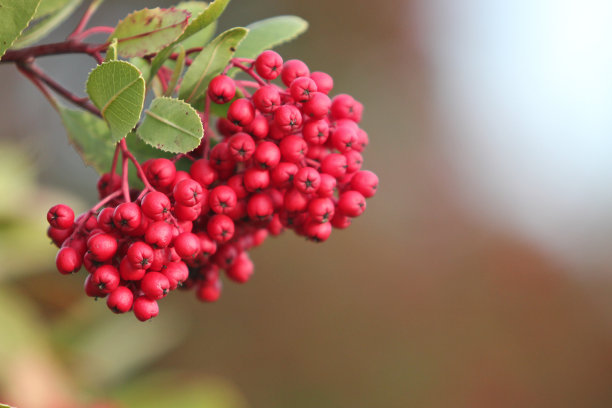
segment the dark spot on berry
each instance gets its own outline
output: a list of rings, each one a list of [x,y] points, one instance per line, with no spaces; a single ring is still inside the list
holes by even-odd
[[[233,52],[237,51],[236,50],[236,48],[232,46],[231,48],[230,46],[230,51]]]

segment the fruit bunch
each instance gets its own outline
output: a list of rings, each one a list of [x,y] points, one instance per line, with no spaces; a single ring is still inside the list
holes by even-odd
[[[261,244],[269,234],[277,236],[286,228],[317,243],[328,240],[333,228],[343,229],[366,210],[366,199],[375,194],[379,180],[374,173],[362,169],[362,153],[368,143],[368,134],[359,127],[363,106],[348,94],[328,96],[333,87],[333,78],[324,72],[313,72],[300,60],[284,61],[275,51],[264,51],[255,60],[233,59],[224,71],[209,82],[203,118],[208,118],[212,103],[227,108],[227,114],[217,121],[217,136],[213,139],[207,119],[204,124],[207,136],[195,151],[173,158],[155,158],[140,164],[130,153],[124,141],[119,144],[110,172],[102,175],[98,184],[101,202],[76,218],[72,209],[62,203],[50,209],[47,216],[50,226],[47,234],[59,248],[55,264],[62,275],[77,272],[83,266],[88,272],[84,283],[86,295],[107,298],[107,306],[115,313],[133,312],[140,321],[147,320],[159,314],[158,301],[173,290],[194,288],[199,300],[211,302],[219,298],[222,286],[220,271],[233,281],[243,283],[249,279],[255,269],[247,250]],[[133,162],[145,187],[139,191],[128,188],[127,159]],[[119,149],[124,156],[123,177],[114,172]],[[176,162],[178,158],[192,160],[187,171],[177,169]],[[250,79],[233,79],[234,69],[242,70]]]

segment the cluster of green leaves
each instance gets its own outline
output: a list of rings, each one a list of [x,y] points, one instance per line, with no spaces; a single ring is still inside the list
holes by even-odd
[[[115,144],[125,138],[139,160],[189,152],[200,144],[204,130],[197,109],[201,109],[209,81],[223,70],[233,57],[254,58],[263,50],[270,49],[295,38],[306,30],[308,23],[297,16],[279,16],[256,22],[245,27],[236,27],[214,36],[217,20],[228,5],[229,0],[216,0],[210,3],[199,1],[186,1],[168,9],[155,8],[135,11],[119,22],[108,39],[109,45],[104,62],[91,71],[86,86],[86,91],[93,104],[100,110],[103,120],[88,112],[58,107],[70,141],[86,163],[100,172],[109,171]],[[0,56],[10,47],[16,48],[25,46],[39,39],[64,20],[80,4],[81,0],[0,0]],[[162,92],[155,75],[164,66],[172,70],[173,74],[167,92]],[[144,109],[145,96],[150,89],[156,94],[148,108]],[[193,61],[185,71],[186,50],[202,49],[189,55]],[[229,104],[215,108],[213,114],[224,115]],[[180,83],[177,98],[173,94],[174,88]],[[229,75],[237,74],[234,69]],[[175,53],[178,57],[170,58]]]

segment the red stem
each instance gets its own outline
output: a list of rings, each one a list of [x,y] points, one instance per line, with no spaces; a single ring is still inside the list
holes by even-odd
[[[145,188],[151,191],[157,191],[151,185],[148,180],[143,169],[142,168],[139,163],[133,155],[128,149],[126,142],[124,137],[119,143],[123,154],[133,163],[136,168],[138,174],[145,186]]]
[[[240,69],[252,77],[261,86],[268,85],[265,81],[254,72],[253,66],[249,67],[243,65],[241,61],[245,59],[234,58],[226,68],[223,72],[223,74],[227,74],[227,73],[231,67],[235,67]]]
[[[128,172],[128,168],[129,162],[127,157],[124,152],[122,159],[122,190],[125,202],[131,202],[129,188]]]
[[[84,13],[82,17],[74,31],[68,36],[68,40],[79,36],[83,31],[85,27],[103,0],[92,0],[92,1]]]
[[[114,27],[106,26],[97,26],[86,30],[77,35],[70,37],[81,41],[90,36],[93,35],[101,33],[108,33],[106,34],[112,33],[115,29]]]
[[[114,176],[116,172],[116,168],[118,160],[120,149],[119,143],[118,145],[117,143],[115,150],[113,158],[110,173],[111,174],[110,178],[112,182],[113,176]]]
[[[74,40],[70,40],[62,42],[46,44],[24,48],[19,50],[10,50],[6,52],[0,61],[0,63],[17,62],[26,62],[37,57],[62,54],[87,54],[95,58],[95,54],[106,50],[108,44],[97,45],[84,43]]]
[[[18,70],[32,82],[41,92],[56,110],[58,107],[57,102],[54,98],[49,91],[35,74],[28,70],[25,64],[18,63],[17,66]]]

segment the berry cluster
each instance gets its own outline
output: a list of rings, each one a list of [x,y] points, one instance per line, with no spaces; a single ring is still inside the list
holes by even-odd
[[[254,60],[234,59],[224,72],[211,80],[207,93],[205,118],[212,103],[225,104],[230,102],[226,117],[216,122],[220,137],[210,150],[208,140],[187,157],[193,161],[188,171],[177,170],[174,161],[163,158],[149,160],[140,166],[122,143],[125,164],[129,158],[133,161],[145,186],[142,191],[129,191],[125,165],[123,178],[111,171],[101,177],[97,187],[103,201],[76,219],[73,210],[61,203],[48,211],[49,236],[60,249],[56,259],[57,269],[64,274],[76,273],[83,265],[88,272],[85,282],[85,292],[91,297],[107,297],[107,305],[115,314],[132,310],[139,320],[148,320],[158,314],[158,301],[173,290],[193,288],[201,301],[216,301],[221,293],[220,270],[224,270],[228,278],[239,283],[246,282],[252,274],[254,267],[247,250],[261,244],[269,234],[278,236],[286,227],[315,242],[327,241],[333,228],[344,229],[366,209],[366,199],[375,194],[379,179],[374,173],[361,169],[363,159],[361,153],[368,143],[368,136],[358,125],[361,119],[362,105],[347,94],[328,97],[333,85],[332,77],[322,72],[311,72],[304,62],[296,60],[283,61],[280,55],[272,51],[265,51]],[[231,68],[241,69],[255,80],[233,79],[228,73]],[[272,83],[279,76],[283,86]]]

